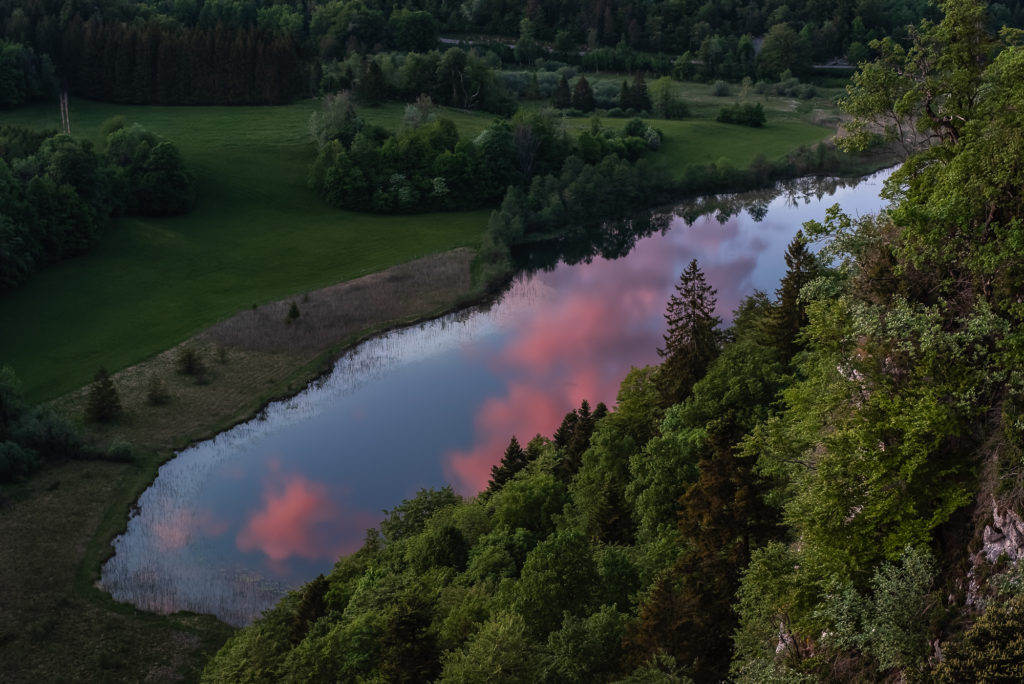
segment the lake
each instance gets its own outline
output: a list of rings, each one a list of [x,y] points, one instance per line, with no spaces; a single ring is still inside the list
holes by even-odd
[[[614,404],[619,384],[631,367],[657,363],[665,327],[663,311],[683,268],[695,257],[718,296],[717,314],[727,321],[740,301],[757,289],[773,293],[785,271],[785,248],[804,221],[823,219],[826,208],[836,203],[853,215],[879,211],[883,172],[855,181],[805,179],[765,192],[707,198],[651,214],[635,224],[609,224],[605,254],[629,252],[614,260],[572,243],[537,248],[523,256],[526,269],[492,305],[471,308],[371,339],[340,358],[332,371],[294,398],[270,404],[258,417],[184,451],[163,466],[153,484],[142,494],[123,534],[114,541],[116,553],[103,567],[101,585],[116,598],[157,613],[184,610],[213,614],[233,625],[246,625],[289,590],[329,570],[339,555],[354,552],[387,510],[426,487],[438,488],[448,483],[467,497],[482,489],[513,434],[524,444],[537,433],[550,436],[566,413],[582,402]],[[560,250],[573,265],[558,260]]]

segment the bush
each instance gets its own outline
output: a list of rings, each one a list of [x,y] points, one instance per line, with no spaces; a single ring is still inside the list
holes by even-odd
[[[722,80],[714,81],[712,88],[712,95],[718,97],[724,97],[730,95],[731,91],[729,84]]]
[[[118,462],[129,462],[134,460],[134,447],[129,441],[119,438],[112,441],[105,454],[105,459]]]
[[[162,406],[170,403],[171,397],[166,385],[162,379],[154,374],[149,377],[147,384],[147,402],[153,406]]]
[[[178,373],[192,377],[197,384],[205,384],[209,381],[208,374],[208,369],[205,363],[194,348],[186,346],[182,348],[179,352],[177,360]]]
[[[49,462],[82,458],[84,454],[84,448],[78,435],[67,421],[48,409],[37,409],[18,426],[13,435],[13,441],[33,451],[43,460]]]
[[[992,602],[986,611],[959,641],[945,645],[945,661],[934,670],[934,680],[940,684],[952,684],[960,682],[1018,682],[1024,680],[1024,602],[1024,596],[1016,596],[1005,602]]]
[[[756,127],[762,127],[766,121],[765,113],[762,105],[760,103],[743,105],[737,104],[727,107],[722,107],[719,112],[716,118],[718,122]]]
[[[14,442],[5,441],[0,443],[0,482],[19,480],[26,476],[41,465],[40,461],[34,451],[25,448]]]

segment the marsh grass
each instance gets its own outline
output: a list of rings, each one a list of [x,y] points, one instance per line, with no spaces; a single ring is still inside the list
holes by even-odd
[[[287,324],[287,313],[293,300],[288,298],[243,311],[170,349],[114,375],[124,411],[118,421],[105,425],[82,425],[91,443],[101,445],[115,438],[127,439],[140,450],[166,453],[216,433],[256,413],[270,399],[294,393],[322,371],[344,349],[369,334],[457,306],[470,290],[470,269],[474,254],[471,249],[460,249],[404,264],[351,281],[309,292],[299,318]],[[87,387],[56,400],[52,405],[67,415],[80,415],[87,400]],[[155,382],[161,383],[169,401],[155,404],[150,396]],[[203,369],[201,374],[183,372],[184,368]]]
[[[115,602],[92,586],[97,576],[85,568],[93,563],[97,573],[102,546],[95,544],[96,535],[122,516],[128,502],[147,474],[148,465],[134,462],[73,461],[45,470],[9,492],[11,501],[0,514],[0,646],[0,679],[8,683],[33,682],[174,681],[195,678],[206,659],[231,633],[227,627],[208,617],[183,614],[167,617],[152,616]]]

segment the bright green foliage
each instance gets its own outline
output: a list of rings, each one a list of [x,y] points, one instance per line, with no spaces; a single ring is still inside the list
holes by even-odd
[[[567,612],[577,616],[583,615],[593,602],[592,589],[598,580],[597,569],[586,539],[578,533],[571,531],[559,531],[541,542],[528,554],[519,580],[510,591],[509,606],[525,618],[529,633],[540,638],[557,628],[562,620],[562,613]]]
[[[1024,597],[1018,595],[1002,603],[998,602],[992,603],[977,621],[960,639],[944,646],[945,660],[934,671],[935,681],[941,684],[956,684],[969,681],[981,684],[1011,683],[1024,680]]]
[[[522,616],[515,613],[503,612],[492,616],[468,642],[464,650],[451,652],[445,659],[443,671],[439,682],[446,684],[474,684],[487,681],[499,681],[514,684],[534,684],[539,681],[542,665],[537,655],[537,647],[527,634],[527,626]]]
[[[606,681],[619,670],[622,656],[622,638],[625,630],[626,616],[616,610],[614,606],[605,605],[584,620],[565,613],[561,629],[549,634],[547,646],[550,656],[545,668],[544,682],[571,684],[587,684],[594,682]]]
[[[387,517],[381,524],[381,533],[387,542],[394,542],[419,533],[423,530],[430,516],[439,510],[460,503],[462,499],[454,492],[450,486],[446,486],[438,490],[430,489],[421,489],[414,498],[406,500],[390,511],[386,511]]]
[[[871,595],[860,595],[851,585],[829,592],[819,614],[830,629],[825,643],[841,650],[857,650],[875,659],[881,673],[896,667],[905,672],[922,671],[929,651],[927,633],[929,613],[934,600],[929,594],[936,570],[934,560],[928,552],[907,547],[900,558],[900,564],[884,563],[876,570],[871,580]]]

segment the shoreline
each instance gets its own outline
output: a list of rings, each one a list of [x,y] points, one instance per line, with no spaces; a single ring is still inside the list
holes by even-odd
[[[106,478],[108,491],[102,500],[91,503],[61,559],[74,570],[63,584],[57,579],[53,592],[92,611],[82,619],[109,639],[101,627],[114,620],[135,619],[141,640],[151,643],[153,635],[172,635],[170,656],[189,680],[197,678],[207,659],[235,630],[211,615],[150,613],[116,601],[97,586],[103,563],[115,552],[111,541],[124,532],[139,497],[154,482],[162,465],[175,457],[176,452],[255,417],[270,403],[291,397],[333,369],[336,360],[368,338],[494,299],[494,291],[478,281],[474,249],[462,248],[418,259],[352,280],[243,311],[204,330],[182,343],[113,375],[127,415],[111,426],[82,425],[84,437],[93,445],[104,449],[115,439],[127,439],[136,446],[131,462],[73,461],[45,469],[26,482],[4,489],[11,498],[0,516],[0,524],[38,525],[37,518],[57,517],[52,501],[69,506],[94,481]],[[15,564],[21,555],[38,553],[27,538],[6,550],[9,570],[6,590],[14,598],[27,594],[34,575],[50,567],[52,556],[31,559],[36,569]],[[191,346],[205,362],[208,375],[202,383],[176,372],[177,354]],[[80,424],[88,385],[47,403]],[[152,407],[146,402],[146,384],[154,375],[160,377],[173,398],[168,406]],[[7,600],[13,620],[26,620],[36,609],[29,599]],[[0,620],[0,656],[22,641],[15,633],[5,634]],[[157,668],[147,656],[132,659],[141,669]],[[378,304],[392,301],[400,305],[396,311],[383,312]],[[294,302],[301,314],[289,323],[289,307]],[[77,654],[72,650],[60,656],[74,662]],[[37,511],[41,502],[47,502],[42,514]],[[58,489],[61,480],[74,483]]]

